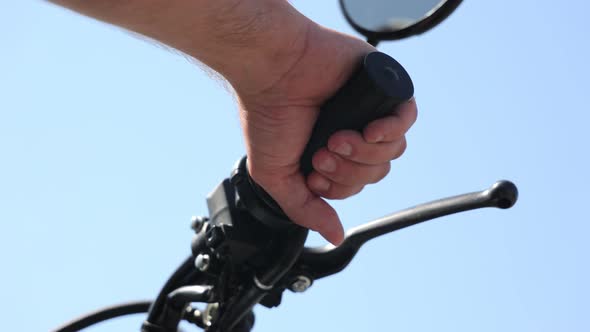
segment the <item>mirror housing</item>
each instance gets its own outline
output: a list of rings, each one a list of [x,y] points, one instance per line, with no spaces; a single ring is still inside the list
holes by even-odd
[[[350,8],[353,5],[365,6],[370,7],[372,1],[362,0],[339,0],[341,9],[348,23],[358,32],[366,37],[369,43],[375,46],[381,41],[386,40],[397,40],[420,34],[433,28],[445,19],[461,4],[462,0],[443,0],[439,1],[429,10],[419,17],[404,20],[400,25],[401,19],[393,20],[391,25],[388,21],[380,22],[375,22],[379,28],[371,27],[360,22],[359,18],[362,14]],[[410,1],[412,0],[371,0],[374,2],[397,2]],[[391,13],[391,19],[395,18],[394,13]]]

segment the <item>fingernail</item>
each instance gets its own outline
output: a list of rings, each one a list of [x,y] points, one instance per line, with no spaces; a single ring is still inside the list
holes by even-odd
[[[342,143],[335,148],[334,151],[335,152],[341,155],[346,156],[350,156],[352,152],[352,147],[350,144],[346,143]]]
[[[318,177],[314,179],[313,184],[314,189],[324,192],[329,190],[330,186],[330,182],[328,180],[321,177]]]
[[[379,135],[369,141],[369,143],[378,143],[382,141],[383,141],[384,137],[383,135]]]
[[[331,172],[335,171],[336,167],[336,161],[331,157],[324,157],[320,162],[319,166],[320,170],[327,172]]]

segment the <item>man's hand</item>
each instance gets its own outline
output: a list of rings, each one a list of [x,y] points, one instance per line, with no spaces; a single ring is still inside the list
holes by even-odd
[[[317,152],[312,161],[315,170],[306,179],[299,171],[299,160],[309,138],[321,105],[343,85],[364,55],[374,50],[371,46],[359,40],[319,26],[299,13],[286,0],[190,0],[111,0],[95,1],[73,0],[51,0],[56,3],[90,16],[150,37],[192,56],[223,75],[234,88],[238,97],[251,175],[277,202],[294,222],[317,231],[333,244],[339,244],[343,238],[342,226],[336,213],[322,198],[342,199],[358,193],[367,184],[379,181],[389,172],[391,160],[400,156],[406,147],[405,134],[416,118],[416,106],[413,100],[399,108],[394,115],[370,123],[361,134],[353,131],[336,132],[330,139],[327,147]]]
[[[417,112],[414,100],[402,105],[394,115],[374,121],[367,126],[361,134],[355,131],[339,131],[330,138],[327,147],[319,150],[312,159],[314,170],[306,179],[299,171],[299,161],[308,140],[322,104],[340,88],[359,64],[364,55],[374,50],[371,46],[357,39],[324,28],[311,23],[305,33],[305,43],[297,60],[281,78],[271,86],[255,94],[241,94],[238,86],[236,90],[241,102],[241,116],[248,153],[248,166],[252,176],[277,202],[294,222],[319,232],[333,244],[339,244],[343,238],[343,230],[336,211],[321,198],[343,199],[361,191],[365,185],[380,181],[390,171],[390,161],[400,156],[406,148],[405,134],[416,119]]]

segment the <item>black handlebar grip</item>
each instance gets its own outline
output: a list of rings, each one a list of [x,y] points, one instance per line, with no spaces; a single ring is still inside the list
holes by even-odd
[[[353,130],[362,131],[365,126],[372,121],[393,113],[398,105],[408,100],[413,96],[414,88],[411,79],[405,69],[395,60],[386,54],[378,52],[373,52],[364,56],[360,65],[341,89],[322,106],[310,139],[300,160],[302,173],[306,176],[313,170],[312,159],[315,152],[326,145],[331,135],[340,130]],[[241,181],[241,175],[235,178],[239,194],[248,210],[259,220],[272,227],[281,227],[290,224],[289,220],[274,199],[250,177],[244,159],[238,168],[237,174],[246,174],[247,181]]]
[[[414,90],[413,84],[407,72],[396,60],[381,52],[372,52],[364,57],[362,63],[343,87],[323,105],[309,141],[301,158],[301,171],[306,176],[313,170],[312,159],[315,152],[321,148],[326,146],[329,138],[337,131],[347,129],[360,131],[373,120],[392,114],[398,105],[408,100],[413,96]]]

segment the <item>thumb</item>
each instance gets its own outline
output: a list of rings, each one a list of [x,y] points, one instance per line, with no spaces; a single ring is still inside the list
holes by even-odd
[[[272,184],[267,187],[261,184],[280,206],[288,217],[294,222],[299,225],[318,232],[328,241],[336,246],[342,243],[344,236],[344,231],[337,213],[326,201],[309,190],[305,182],[305,178],[301,173],[297,172],[279,181],[268,181]]]

